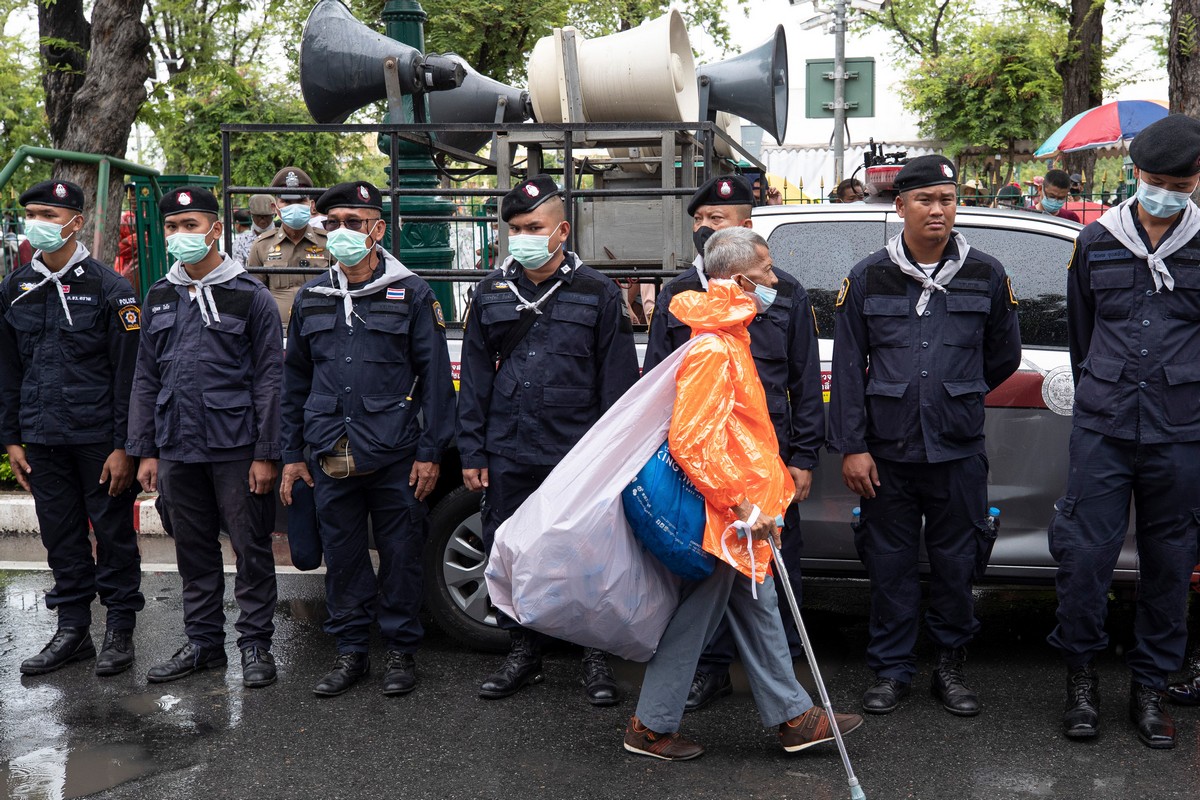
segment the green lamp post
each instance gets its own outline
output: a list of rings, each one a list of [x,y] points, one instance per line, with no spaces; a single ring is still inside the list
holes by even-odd
[[[450,246],[450,223],[402,223],[400,234],[400,260],[413,269],[451,269],[455,251]],[[390,38],[425,52],[424,24],[428,17],[418,0],[387,0],[381,15],[385,25],[385,34]],[[398,174],[389,177],[403,187],[428,189],[438,187],[436,168],[426,148],[402,139],[398,144]],[[400,198],[399,209],[402,220],[410,216],[448,216],[454,212],[455,204],[432,196],[416,196]],[[457,318],[451,285],[443,281],[431,284],[447,318]],[[407,95],[403,96],[404,122],[414,123],[413,102],[426,103],[425,95]],[[381,137],[379,145],[384,154],[389,152],[387,137]]]

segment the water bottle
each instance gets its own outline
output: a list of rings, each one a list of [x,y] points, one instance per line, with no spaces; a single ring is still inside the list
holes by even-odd
[[[852,530],[856,531],[860,529],[862,524],[861,513],[861,508],[857,506],[852,509],[852,517],[851,524]]]
[[[999,508],[993,506],[988,508],[988,516],[986,520],[988,527],[994,534],[998,533],[1000,522],[1000,516],[1001,512]]]
[[[993,506],[988,508],[988,514],[982,527],[977,526],[977,551],[974,575],[974,580],[979,581],[984,577],[998,533],[1000,524],[1000,509]]]

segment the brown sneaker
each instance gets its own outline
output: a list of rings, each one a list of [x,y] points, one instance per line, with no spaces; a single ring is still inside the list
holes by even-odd
[[[827,714],[823,708],[814,707],[802,715],[779,726],[779,739],[784,750],[788,752],[796,752],[821,743],[834,740],[834,734]],[[856,730],[863,722],[863,718],[857,714],[834,714],[840,732],[844,735]]]
[[[634,716],[630,719],[624,738],[624,749],[630,752],[670,761],[687,760],[697,758],[705,752],[703,747],[682,737],[678,732],[667,734],[656,733],[648,728]]]

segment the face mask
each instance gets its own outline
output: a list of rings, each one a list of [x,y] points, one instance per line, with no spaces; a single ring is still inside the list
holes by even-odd
[[[279,208],[279,214],[284,225],[294,230],[302,229],[308,226],[311,216],[311,211],[307,205],[303,203],[297,203],[285,206]]]
[[[755,283],[747,278],[745,279],[754,286],[753,297],[759,313],[766,311],[775,301],[777,297],[777,289]]]
[[[522,234],[509,237],[508,248],[511,255],[526,270],[537,270],[550,260],[557,248],[553,252],[549,250],[549,236],[543,236]]]
[[[62,229],[75,220],[73,218],[61,226],[53,223],[39,220],[30,220],[26,222],[26,235],[30,244],[34,249],[46,252],[54,252],[63,247],[68,239],[62,236]]]
[[[260,234],[274,227],[274,225],[269,225],[265,227],[261,227],[255,223],[252,223],[251,227],[253,232],[256,234]]]
[[[1136,197],[1139,204],[1152,216],[1160,218],[1168,218],[1182,211],[1190,200],[1190,193],[1173,191],[1158,187],[1139,181]]]
[[[1045,212],[1052,215],[1057,214],[1063,207],[1065,203],[1065,200],[1051,198],[1047,196],[1042,198],[1042,207]]]
[[[207,242],[207,236],[215,226],[215,222],[206,233],[178,233],[168,236],[166,240],[168,254],[173,258],[185,264],[194,264],[204,259],[211,249],[211,244]]]
[[[698,255],[703,256],[705,246],[708,240],[716,232],[713,228],[706,226],[702,226],[692,232],[693,240]]]
[[[326,249],[341,265],[354,266],[363,261],[371,249],[368,233],[353,231],[343,226],[327,233]]]

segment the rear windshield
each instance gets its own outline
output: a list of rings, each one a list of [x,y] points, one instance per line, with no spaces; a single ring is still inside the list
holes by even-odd
[[[972,246],[998,259],[1010,277],[1019,302],[1019,317],[1023,344],[1027,346],[1065,348],[1067,344],[1066,307],[1065,301],[1066,271],[1073,249],[1072,240],[1042,233],[963,224],[956,226]],[[807,221],[783,224],[774,230],[769,238],[774,263],[800,280],[811,296],[822,336],[832,337],[834,304],[842,281],[857,262],[884,246],[887,237],[900,230],[899,220],[893,218],[887,225],[879,220],[845,221]]]

